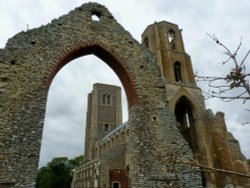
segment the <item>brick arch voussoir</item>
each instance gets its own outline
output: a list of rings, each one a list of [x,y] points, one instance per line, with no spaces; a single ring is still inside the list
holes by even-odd
[[[139,87],[137,87],[138,82],[136,81],[137,79],[135,75],[128,66],[132,66],[126,63],[122,56],[118,53],[116,49],[113,48],[98,40],[90,40],[88,41],[78,42],[69,46],[65,47],[57,53],[55,57],[49,60],[48,63],[44,69],[42,78],[43,78],[42,82],[48,89],[55,75],[59,72],[62,67],[71,61],[77,58],[86,55],[93,54],[101,59],[112,69],[113,69],[117,76],[118,76],[124,87],[127,95],[129,106],[132,106],[136,102],[139,90],[137,91]],[[113,59],[113,62],[110,62],[105,59],[105,55],[103,56],[95,53],[91,48],[95,49],[99,48],[100,49]]]

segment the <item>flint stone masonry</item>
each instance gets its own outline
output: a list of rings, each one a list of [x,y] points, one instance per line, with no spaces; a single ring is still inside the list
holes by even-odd
[[[120,125],[102,137],[97,136],[95,139],[95,144],[90,144],[95,136],[93,135],[102,135],[103,129],[95,123],[100,121],[100,117],[107,115],[108,106],[97,107],[98,101],[93,101],[88,104],[88,116],[92,119],[87,121],[86,130],[94,130],[89,134],[90,131],[86,131],[86,140],[85,144],[91,148],[92,157],[88,158],[89,150],[85,150],[85,157],[88,161],[75,171],[73,180],[71,186],[73,188],[84,187],[88,188],[95,187],[115,187],[119,184],[122,187],[137,187],[137,183],[129,181],[136,176],[130,169],[129,165],[133,164],[133,155],[130,149],[134,147],[134,143],[130,143],[130,138],[128,133],[131,125],[133,130],[131,134],[137,134],[138,138],[147,140],[150,134],[153,142],[137,142],[138,146],[137,151],[139,157],[139,152],[148,157],[148,159],[141,158],[141,163],[144,163],[143,169],[139,167],[137,171],[144,181],[141,182],[147,182],[149,187],[185,187],[189,186],[192,180],[193,173],[199,173],[199,169],[193,168],[185,168],[188,163],[191,166],[203,166],[202,172],[202,186],[210,188],[225,187],[249,187],[249,178],[246,178],[249,173],[249,166],[247,160],[241,152],[238,142],[227,130],[223,113],[219,112],[214,115],[210,110],[206,110],[202,94],[201,89],[197,87],[195,80],[190,56],[185,51],[181,31],[176,24],[165,21],[161,21],[150,25],[146,28],[142,35],[142,42],[156,58],[166,87],[167,99],[163,106],[145,113],[143,116],[137,115],[135,123],[138,117],[138,127],[132,125],[131,122]],[[165,121],[171,124],[175,124],[182,136],[187,142],[195,155],[195,160],[191,161],[191,153],[183,153],[186,146],[182,139],[179,135],[174,136],[165,132],[171,132],[172,128],[163,126]],[[100,177],[92,173],[92,177],[86,176],[78,176],[88,169],[92,169],[92,163],[99,163],[96,172],[100,172]],[[112,86],[102,85],[99,92],[104,93],[109,89],[109,95],[115,98],[119,99],[112,94]],[[149,127],[145,124],[140,125],[139,121],[144,118],[151,123]],[[109,113],[108,118],[113,118],[120,112],[119,110],[115,113]],[[199,182],[195,179],[191,186],[196,187],[200,186]],[[161,112],[167,110],[167,117]],[[145,147],[140,147],[140,144],[149,144]],[[150,177],[149,182],[142,177]],[[156,160],[155,163],[151,164],[147,162]],[[120,106],[120,102],[117,103],[117,110]],[[168,145],[164,145],[164,141],[168,141]],[[172,150],[176,150],[173,156]],[[173,114],[176,116],[173,120]],[[91,99],[97,98],[92,96]],[[159,113],[162,118],[158,117]],[[179,147],[183,144],[184,147]],[[181,157],[178,157],[180,152]]]
[[[120,26],[106,8],[96,3],[89,3],[77,8],[66,15],[54,20],[46,26],[20,33],[9,39],[4,49],[0,49],[0,142],[0,170],[0,187],[35,187],[35,179],[37,170],[46,103],[49,87],[54,77],[61,68],[75,58],[89,54],[93,54],[99,57],[112,68],[120,79],[126,91],[129,107],[129,120],[126,124],[130,132],[124,140],[126,144],[117,140],[113,148],[107,145],[101,152],[100,161],[95,160],[86,164],[92,165],[91,169],[96,168],[107,169],[105,173],[100,172],[103,183],[107,185],[108,179],[107,173],[110,172],[112,178],[116,180],[119,169],[125,175],[129,186],[133,188],[179,187],[226,187],[231,185],[245,187],[249,187],[249,179],[244,178],[250,171],[246,158],[242,154],[237,140],[227,131],[223,112],[214,115],[210,110],[206,110],[200,88],[196,86],[192,69],[191,59],[185,51],[180,30],[177,25],[164,21],[148,26],[142,35],[142,45],[133,39],[129,33]],[[195,161],[209,168],[216,168],[241,174],[241,176],[218,172],[202,171],[194,165],[186,164]],[[95,152],[95,143],[93,143],[89,158],[91,160]],[[86,137],[96,137],[92,129]],[[115,124],[121,121],[119,114]],[[92,20],[94,14],[98,19]],[[126,170],[129,165],[128,177]],[[171,33],[172,39],[167,38]]]
[[[170,163],[156,159],[159,145],[171,155],[178,151],[178,157],[192,160],[193,156],[190,148],[175,126],[174,113],[169,113],[166,98],[165,86],[161,76],[160,70],[156,63],[156,59],[121,26],[117,22],[105,7],[96,3],[87,3],[76,9],[44,26],[24,32],[20,32],[8,41],[4,49],[0,49],[0,122],[1,128],[0,187],[34,187],[38,164],[46,102],[49,87],[53,78],[61,68],[75,58],[89,54],[94,54],[103,60],[114,70],[124,86],[127,95],[129,106],[130,141],[129,146],[129,152],[131,175],[131,184],[133,188],[168,187],[168,183],[173,177],[174,172],[170,171]],[[201,187],[201,178],[198,169],[195,174],[193,167],[175,164],[176,168],[180,169],[176,183],[182,187]],[[99,22],[91,19],[92,15],[99,17]],[[179,143],[171,143],[174,138]]]

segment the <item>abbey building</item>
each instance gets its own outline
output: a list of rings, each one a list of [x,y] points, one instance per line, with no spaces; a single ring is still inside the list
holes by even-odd
[[[224,115],[221,111],[214,115],[211,111],[206,109],[201,91],[197,86],[195,81],[190,57],[185,51],[183,42],[181,32],[177,25],[164,21],[147,26],[142,35],[142,43],[157,60],[165,85],[167,96],[167,101],[165,105],[169,105],[170,113],[174,113],[177,128],[191,149],[195,157],[195,163],[190,164],[199,166],[201,171],[202,186],[207,188],[240,187],[250,187],[250,180],[242,176],[238,176],[232,173],[249,174],[250,170],[246,159],[240,150],[238,142],[231,133],[227,131],[224,119]],[[130,159],[128,154],[129,148],[129,128],[128,123],[122,123],[121,89],[115,86],[97,83],[93,85],[93,90],[88,96],[88,107],[86,125],[85,155],[86,163],[75,170],[72,188],[130,188]],[[169,187],[185,187],[184,185],[180,185],[174,181],[169,182]],[[174,141],[178,144],[178,139]],[[180,161],[184,163],[187,161]]]
[[[120,89],[114,86],[108,86],[101,84],[95,84],[89,98],[86,128],[85,154],[87,162],[75,170],[72,187],[94,188],[160,188],[164,187],[189,188],[200,188],[249,187],[249,167],[245,158],[242,154],[237,140],[227,131],[224,119],[224,114],[220,112],[215,114],[205,108],[203,97],[195,82],[190,57],[185,51],[180,30],[177,25],[164,21],[148,26],[143,33],[141,43],[135,40],[130,33],[121,26],[105,6],[93,2],[89,2],[78,7],[66,14],[54,19],[46,25],[18,33],[7,41],[6,46],[0,50],[0,144],[0,187],[17,188],[35,188],[39,157],[48,92],[54,77],[66,64],[79,57],[91,54],[95,55],[107,63],[120,79],[127,96],[129,117],[126,123],[122,124]]]

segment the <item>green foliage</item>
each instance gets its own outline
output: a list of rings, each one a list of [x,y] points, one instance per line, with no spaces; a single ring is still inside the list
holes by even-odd
[[[83,155],[79,155],[81,156],[75,157],[75,158],[70,160],[69,162],[72,166],[72,168],[75,168],[81,165],[82,163],[83,165],[84,159]]]
[[[38,172],[36,188],[69,188],[71,184],[73,172],[74,169],[82,164],[84,160],[83,156],[79,156],[69,160],[67,157],[61,157],[53,158],[51,162],[48,163],[46,167],[41,167]]]

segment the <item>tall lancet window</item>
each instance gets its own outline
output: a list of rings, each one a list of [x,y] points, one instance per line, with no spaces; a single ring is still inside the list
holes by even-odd
[[[183,82],[181,74],[181,63],[177,61],[176,63],[175,61],[174,67],[175,81],[180,83]]]
[[[179,127],[180,131],[185,139],[187,140],[191,148],[193,149],[192,137],[191,133],[193,128],[193,120],[192,111],[190,103],[186,97],[181,97],[177,103],[175,109],[175,115],[176,119],[179,124]]]
[[[169,45],[170,43],[170,49],[175,50],[176,48],[176,35],[174,31],[173,30],[169,30],[168,34],[167,34]]]

